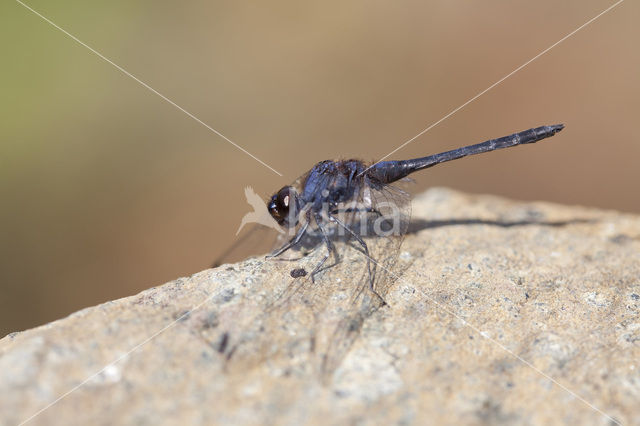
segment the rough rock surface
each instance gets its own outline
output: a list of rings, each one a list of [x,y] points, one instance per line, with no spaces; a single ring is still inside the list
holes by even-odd
[[[29,424],[419,424],[431,423],[496,424],[640,424],[640,216],[538,202],[521,203],[490,196],[471,196],[444,189],[432,189],[413,200],[413,225],[403,244],[397,279],[384,296],[388,305],[343,322],[353,293],[347,266],[313,284],[305,277],[291,278],[291,262],[275,262],[257,258],[205,271],[129,297],[88,308],[42,327],[4,337],[0,342],[0,423],[10,425],[30,419]],[[344,265],[358,263],[350,254]]]

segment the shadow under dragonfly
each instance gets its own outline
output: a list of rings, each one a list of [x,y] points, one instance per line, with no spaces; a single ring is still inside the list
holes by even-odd
[[[525,220],[509,221],[478,219],[469,218],[467,219],[433,220],[417,219],[412,220],[407,230],[407,234],[414,234],[426,229],[430,229],[449,226],[487,225],[508,228],[522,226],[534,226],[561,227],[578,224],[594,223],[598,221],[594,219],[585,219],[581,218],[559,221],[549,221],[530,219]]]

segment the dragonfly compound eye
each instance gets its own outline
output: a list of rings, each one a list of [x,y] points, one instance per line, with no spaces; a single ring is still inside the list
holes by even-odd
[[[268,204],[268,210],[271,215],[280,225],[287,226],[288,224],[288,216],[290,213],[295,211],[295,191],[291,186],[286,186],[281,189],[275,194],[271,198]],[[291,207],[293,204],[293,210]]]

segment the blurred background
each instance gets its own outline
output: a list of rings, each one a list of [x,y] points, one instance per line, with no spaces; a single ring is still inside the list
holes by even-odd
[[[1,64],[0,80],[0,335],[42,324],[82,308],[124,296],[206,268],[233,240],[242,215],[251,209],[245,202],[244,187],[250,185],[265,198],[322,159],[353,157],[374,160],[385,155],[614,3],[602,0],[544,1],[350,1],[346,2],[128,1],[93,2],[28,0],[27,4],[282,173],[281,178],[14,1],[0,4]],[[394,154],[394,160],[422,156],[545,124],[563,122],[568,127],[556,138],[533,147],[503,151],[439,166],[415,177],[414,193],[439,185],[475,193],[490,193],[523,200],[545,200],[639,213],[640,147],[636,120],[640,111],[640,3],[626,1]]]

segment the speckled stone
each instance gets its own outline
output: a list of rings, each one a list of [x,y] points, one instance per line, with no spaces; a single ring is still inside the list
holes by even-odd
[[[86,309],[42,327],[7,336],[0,340],[0,424],[16,424],[31,418],[30,424],[430,424],[640,424],[640,216],[539,202],[523,203],[490,196],[472,196],[437,187],[414,199],[414,221],[404,243],[397,270],[398,278],[385,295],[387,305],[344,321],[353,291],[351,272],[358,264],[357,254],[345,255],[345,263],[312,286],[307,277],[291,278],[291,262],[266,261],[261,257],[209,270],[128,297]]]

